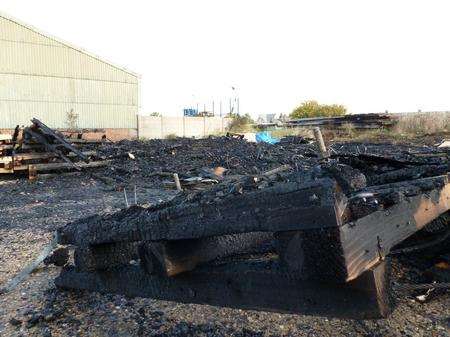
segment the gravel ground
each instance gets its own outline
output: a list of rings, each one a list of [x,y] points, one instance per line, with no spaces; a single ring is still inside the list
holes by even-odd
[[[61,291],[55,288],[53,280],[59,272],[59,268],[42,266],[12,292],[0,296],[0,336],[305,336],[450,336],[450,297],[448,292],[437,293],[426,303],[419,303],[411,296],[397,294],[397,307],[389,319],[373,321],[365,320],[346,320],[230,309],[201,305],[190,305],[140,298],[130,299],[115,295],[102,295],[94,293]],[[123,193],[111,190],[103,184],[84,176],[67,176],[30,183],[26,180],[0,181],[0,192],[2,196],[0,207],[0,285],[12,277],[37,255],[50,238],[53,230],[70,221],[99,212],[111,212],[124,206]],[[152,189],[138,190],[138,200],[142,203],[153,203],[171,196],[167,191]],[[394,278],[409,279],[409,275],[417,273],[413,264],[394,260]]]

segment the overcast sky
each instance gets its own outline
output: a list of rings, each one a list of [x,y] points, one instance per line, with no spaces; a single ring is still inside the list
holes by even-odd
[[[141,75],[141,112],[155,111],[170,115],[181,114],[183,108],[197,103],[210,109],[211,101],[216,100],[216,113],[221,99],[226,110],[233,85],[240,98],[240,110],[255,115],[266,113],[288,113],[303,100],[315,99],[321,102],[343,104],[353,113],[389,111],[450,110],[450,26],[448,1],[380,0],[370,2],[361,0],[323,1],[206,0],[114,1],[85,0],[69,1],[41,0],[0,0],[1,10],[31,25],[129,69]]]

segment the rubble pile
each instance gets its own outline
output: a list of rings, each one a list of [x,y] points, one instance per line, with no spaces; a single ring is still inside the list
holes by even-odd
[[[126,141],[102,145],[97,151],[104,157],[112,160],[112,164],[104,172],[106,176],[116,179],[117,183],[124,182],[132,183],[136,181],[158,184],[174,173],[178,173],[181,179],[186,178],[198,177],[211,178],[211,169],[222,167],[226,169],[225,175],[246,174],[257,174],[284,164],[311,166],[309,162],[314,163],[315,151],[314,147],[302,138],[284,141],[274,146],[266,144],[248,142],[242,139],[225,137],[212,137],[203,139],[180,138],[172,140]]]
[[[155,187],[166,186],[168,181],[173,182],[172,173],[177,173],[182,180],[182,184],[186,186],[190,179],[200,178],[221,180],[225,176],[252,174],[259,174],[286,164],[296,170],[311,169],[319,162],[320,158],[312,141],[301,137],[285,137],[279,144],[253,143],[238,138],[224,137],[213,137],[204,139],[179,138],[172,140],[127,141],[105,144],[95,148],[101,156],[111,160],[111,164],[102,172],[103,176],[111,178],[119,185],[128,184],[147,185]],[[384,174],[391,172],[402,174],[404,179],[409,173],[411,178],[424,177],[444,172],[447,161],[447,150],[429,146],[414,146],[383,144],[351,143],[335,143],[330,146],[331,158],[359,169],[374,185],[390,181]],[[392,177],[391,181],[401,180],[403,177]],[[219,174],[214,170],[221,167]],[[406,171],[397,172],[400,167]],[[425,172],[416,172],[416,168]]]
[[[113,160],[110,173],[130,179],[141,177],[157,183],[161,173],[177,173],[186,179],[223,169],[214,186],[197,191],[183,190],[170,201],[148,207],[132,206],[113,214],[85,218],[60,228],[57,236],[58,244],[76,246],[74,265],[67,265],[55,282],[59,287],[116,293],[192,303],[202,303],[240,308],[356,318],[384,318],[392,311],[389,255],[396,246],[433,222],[440,223],[430,230],[438,236],[448,232],[448,214],[450,207],[450,189],[448,152],[439,148],[394,145],[390,144],[336,143],[329,147],[327,156],[319,155],[315,144],[292,138],[274,145],[248,143],[240,139],[221,137],[201,140],[184,139],[142,142],[122,142],[115,148],[106,145],[100,151]]]

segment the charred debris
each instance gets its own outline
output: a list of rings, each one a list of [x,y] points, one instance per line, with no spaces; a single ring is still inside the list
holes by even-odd
[[[95,168],[105,166],[109,163],[98,156],[96,151],[83,151],[74,141],[81,143],[79,139],[70,140],[57,131],[50,128],[38,119],[32,118],[30,126],[24,127],[17,126],[12,135],[0,135],[0,177],[8,177],[12,175],[28,175],[30,180],[36,179],[38,174],[44,172],[80,171],[89,168]]]
[[[75,247],[73,264],[66,265],[55,282],[60,287],[147,297],[190,303],[198,303],[249,309],[355,318],[378,318],[388,316],[392,309],[389,254],[400,244],[424,228],[436,237],[448,233],[448,212],[450,208],[449,162],[447,150],[436,147],[357,143],[334,143],[321,154],[315,142],[297,137],[289,137],[274,145],[250,143],[236,137],[219,137],[199,140],[188,139],[123,142],[101,145],[100,153],[111,160],[111,165],[102,172],[116,183],[162,184],[174,188],[173,173],[179,174],[182,190],[170,201],[147,207],[134,205],[113,214],[93,216],[76,221],[58,230],[57,237],[58,244]]]

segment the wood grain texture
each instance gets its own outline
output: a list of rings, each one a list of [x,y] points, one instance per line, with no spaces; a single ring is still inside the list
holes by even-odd
[[[334,227],[341,225],[341,218],[336,212],[337,202],[340,213],[345,207],[345,197],[341,196],[340,190],[335,181],[331,179],[325,178],[305,183],[294,181],[275,183],[269,187],[241,192],[240,184],[230,185],[233,191],[221,197],[189,200],[188,196],[168,204],[146,209],[138,207],[132,207],[107,217],[93,216],[68,225],[59,230],[59,242],[63,244],[97,244],[127,241],[153,241],[190,239],[250,232],[270,232],[311,228]]]
[[[139,253],[141,264],[144,270],[152,275],[154,273],[166,276],[173,276],[188,271],[192,270],[198,266],[214,260],[234,255],[266,252],[273,249],[273,234],[269,232],[255,232],[251,233],[247,233],[210,237],[206,238],[142,243],[139,248]]]

